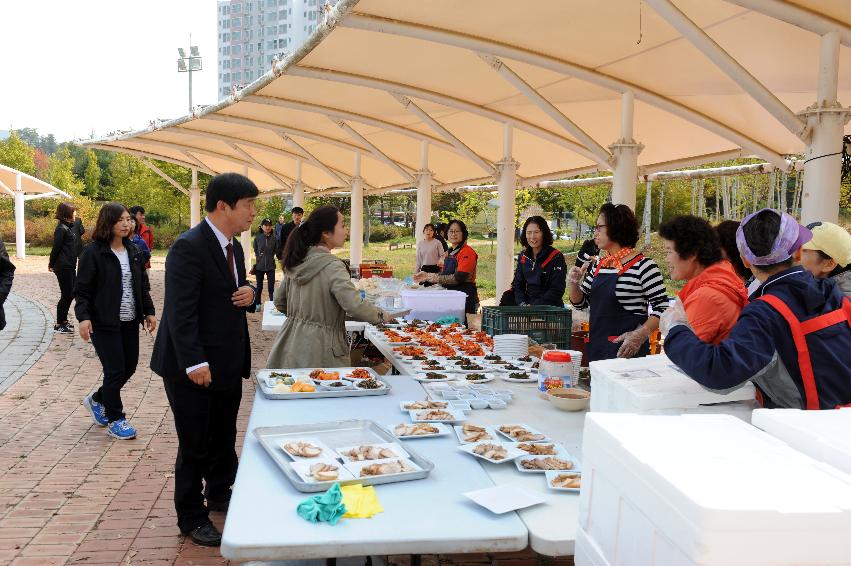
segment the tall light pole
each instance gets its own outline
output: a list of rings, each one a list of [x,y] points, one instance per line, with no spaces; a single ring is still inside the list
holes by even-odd
[[[193,72],[202,70],[202,59],[198,47],[191,44],[191,34],[190,39],[189,55],[187,56],[185,48],[178,48],[179,57],[177,61],[178,67],[178,72],[187,72],[189,80],[188,82],[189,96],[189,113],[191,114],[193,109],[192,100],[192,74]]]

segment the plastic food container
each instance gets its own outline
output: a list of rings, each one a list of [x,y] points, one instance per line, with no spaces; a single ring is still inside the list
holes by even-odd
[[[405,318],[409,320],[417,319],[434,321],[447,317],[454,317],[463,323],[465,319],[465,310],[466,294],[460,291],[448,290],[406,290],[400,292],[403,308],[412,310]]]
[[[572,377],[574,373],[574,360],[571,352],[560,350],[550,350],[543,353],[540,363],[538,378],[538,389],[541,394],[545,395],[548,390],[576,386],[572,381]]]

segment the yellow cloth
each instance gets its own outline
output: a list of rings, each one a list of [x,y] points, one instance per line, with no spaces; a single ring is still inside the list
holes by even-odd
[[[374,486],[364,486],[361,484],[353,484],[340,487],[343,495],[343,502],[346,508],[346,513],[342,516],[345,518],[369,518],[378,513],[383,512],[383,508],[378,499]]]

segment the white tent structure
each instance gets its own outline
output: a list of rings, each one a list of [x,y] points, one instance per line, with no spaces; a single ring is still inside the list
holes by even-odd
[[[508,0],[343,0],[334,8],[326,7],[324,21],[303,47],[274,65],[270,73],[216,105],[142,131],[90,141],[85,145],[178,163],[206,172],[243,171],[268,194],[291,193],[297,205],[307,196],[345,190],[352,194],[352,219],[362,218],[363,195],[417,186],[417,225],[431,218],[431,192],[477,183],[496,183],[499,193],[497,291],[507,288],[511,274],[515,188],[600,170],[611,170],[613,200],[635,206],[636,183],[654,172],[740,156],[757,156],[783,171],[793,166],[788,155],[804,154],[807,188],[802,197],[802,220],[837,220],[842,137],[850,112],[838,100],[851,101],[851,2],[831,0],[547,0],[531,3]],[[351,261],[360,261],[362,225],[352,221]],[[200,217],[196,184],[191,189],[194,222]]]
[[[25,238],[24,206],[26,201],[42,198],[50,198],[63,197],[69,199],[73,198],[71,195],[43,181],[22,172],[0,164],[0,195],[10,196],[14,198],[14,213],[16,229],[16,257],[23,260],[26,256]]]

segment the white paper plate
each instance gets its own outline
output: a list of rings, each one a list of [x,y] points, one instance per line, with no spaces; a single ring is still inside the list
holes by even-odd
[[[470,373],[458,376],[456,379],[458,381],[470,384],[480,384],[489,382],[494,381],[495,377],[494,373],[478,372],[470,372]],[[474,373],[482,373],[486,376],[483,379],[473,380],[468,379],[469,374],[470,375]]]
[[[374,464],[378,464],[389,463],[401,460],[416,471],[422,470],[419,466],[407,458],[394,458],[390,459],[369,461],[347,462],[344,463],[344,467],[356,478],[360,478],[360,472],[363,467]],[[406,472],[402,472],[399,474],[403,474]]]
[[[507,382],[516,383],[538,383],[538,378],[537,374],[533,374],[526,372],[528,377],[524,379],[513,378],[509,377],[509,373],[520,373],[518,372],[501,372],[496,374],[499,379]]]
[[[397,438],[404,440],[409,440],[425,438],[433,438],[450,434],[450,430],[448,426],[441,423],[427,423],[438,429],[437,433],[422,435],[416,435],[400,436],[395,433],[396,424],[387,425],[387,430]],[[408,426],[409,426],[409,423],[399,423]]]
[[[507,439],[511,442],[529,442],[533,443],[542,442],[549,442],[550,440],[544,433],[523,423],[508,422],[510,423],[504,423],[501,425],[494,425],[494,427],[500,435]],[[530,440],[517,440],[499,430],[499,426],[507,426],[510,425],[514,425],[521,426],[533,434],[539,434],[545,437],[540,440],[528,441]]]
[[[320,441],[314,438],[304,437],[305,438],[292,439],[280,445],[281,450],[289,457],[296,461],[307,461],[314,462],[323,460],[334,459],[336,458],[336,452]],[[289,443],[296,444],[300,442],[306,442],[321,449],[322,453],[318,456],[313,458],[300,456],[292,454],[283,447],[284,444]]]
[[[419,422],[441,422],[448,423],[465,421],[467,418],[463,411],[451,409],[443,409],[448,413],[452,415],[452,420],[424,420],[419,417],[430,410],[414,410],[409,412],[412,422],[416,423]]]
[[[561,471],[565,471],[572,472],[579,471],[578,463],[571,457],[562,455],[552,456],[531,456],[527,454],[526,456],[515,459],[515,464],[518,470],[519,471],[525,473],[542,473],[547,470],[529,469],[522,468],[522,462],[537,459],[543,459],[549,457],[554,457],[572,462],[573,467],[569,470],[558,470]]]
[[[462,494],[476,503],[496,514],[501,514],[536,505],[546,501],[543,495],[511,484],[506,484],[468,492]]]
[[[397,443],[370,443],[368,444],[347,446],[336,448],[336,455],[346,463],[352,462],[373,461],[403,458],[408,458],[409,454]],[[373,459],[375,460],[356,460],[344,454],[347,451],[358,448],[360,446],[374,446],[379,448],[383,448],[391,450],[395,453],[395,456]]]
[[[552,481],[559,475],[564,474],[575,474],[581,478],[581,472],[569,471],[571,472],[553,471],[545,471],[545,475],[548,488],[555,491],[578,493],[580,492],[580,488],[570,488],[556,487],[552,485]]]
[[[477,442],[501,442],[499,435],[494,431],[492,427],[488,426],[483,426],[486,430],[492,437],[490,440],[479,441],[473,442],[469,442],[464,439],[463,426],[453,426],[454,431],[458,439],[461,444],[474,444]]]
[[[415,380],[420,382],[431,383],[435,383],[452,381],[459,378],[458,373],[453,373],[442,371],[434,371],[432,372],[428,372],[418,373],[411,377]],[[426,373],[438,373],[442,374],[446,376],[445,378],[430,378],[426,376]]]
[[[469,443],[458,446],[458,449],[480,459],[496,464],[500,464],[511,461],[526,454],[509,443],[494,441],[481,441],[483,442]],[[494,460],[475,453],[474,450],[477,446],[483,444],[496,444],[506,449],[507,453],[506,457],[501,460]]]
[[[443,369],[433,369],[432,367],[423,365],[421,362],[410,362],[410,365],[418,372],[423,373],[432,371],[442,373],[447,373],[458,372],[453,366],[449,365],[445,365],[439,366]]]
[[[552,455],[533,455],[518,447],[522,451],[527,455],[539,457],[553,456],[572,461],[576,467],[576,462],[564,446],[561,444],[553,442],[518,442],[514,445],[526,444],[543,445],[553,445],[556,453]]]
[[[440,401],[428,400],[412,401],[401,401],[399,405],[401,410],[406,413],[411,410],[424,410],[422,409],[410,409],[405,406],[413,403],[426,401],[428,402],[445,404],[445,407],[436,407],[439,408],[449,408],[449,401]]]
[[[351,472],[344,467],[339,461],[335,460],[323,459],[325,460],[307,461],[305,460],[293,462],[291,465],[294,471],[301,477],[304,482],[315,483],[319,481],[312,476],[309,471],[311,466],[317,463],[325,463],[337,466],[339,473],[338,479],[332,480],[322,480],[325,481],[338,481],[355,479]]]

